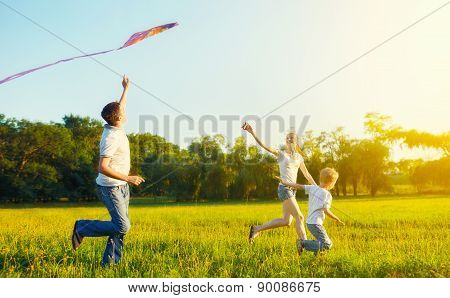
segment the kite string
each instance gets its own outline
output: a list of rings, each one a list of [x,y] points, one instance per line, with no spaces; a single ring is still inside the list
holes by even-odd
[[[349,218],[350,219],[357,223],[362,225],[362,223],[361,223],[357,220],[355,219],[351,216],[345,212],[341,210],[334,205],[333,204],[333,209],[338,211]]]

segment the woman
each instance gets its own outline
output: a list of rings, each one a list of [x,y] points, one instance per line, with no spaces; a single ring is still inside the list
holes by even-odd
[[[242,127],[245,131],[249,132],[260,146],[277,157],[280,172],[280,176],[283,181],[292,183],[296,183],[298,170],[299,168],[310,184],[316,185],[314,180],[306,168],[298,142],[297,135],[294,133],[288,133],[286,136],[286,150],[278,150],[266,146],[255,134],[252,127],[248,123],[244,123]],[[275,219],[261,225],[250,227],[249,241],[252,242],[258,235],[262,231],[291,225],[293,217],[296,220],[295,225],[296,231],[300,240],[306,240],[306,233],[304,225],[304,218],[300,210],[295,197],[295,190],[280,183],[278,186],[278,199],[282,202],[283,210],[283,217]]]

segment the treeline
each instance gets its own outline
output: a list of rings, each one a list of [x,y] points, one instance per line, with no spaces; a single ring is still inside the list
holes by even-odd
[[[185,150],[159,136],[148,134],[130,134],[131,173],[143,175],[147,182],[140,186],[132,189],[134,196],[162,196],[175,198],[179,201],[220,200],[247,200],[251,198],[272,198],[276,196],[276,182],[272,177],[279,172],[275,157],[262,152],[258,147],[247,145],[242,137],[237,138],[231,146],[227,146],[224,137],[220,135],[202,137],[192,142]],[[375,195],[381,191],[392,192],[390,175],[399,173],[407,177],[419,192],[433,189],[448,190],[450,185],[449,173],[450,167],[450,133],[439,135],[404,130],[392,125],[389,118],[376,114],[367,114],[365,125],[369,137],[365,139],[351,139],[341,127],[331,132],[322,132],[318,134],[308,131],[302,138],[306,164],[312,175],[317,178],[321,168],[328,166],[336,168],[341,175],[335,190],[336,195],[367,193]],[[71,115],[64,117],[62,123],[43,123],[12,119],[0,114],[0,201],[45,201],[66,198],[73,201],[96,199],[95,180],[97,175],[98,145],[102,130],[102,123],[90,118]],[[398,142],[411,147],[419,146],[442,150],[442,158],[434,161],[406,160],[396,163],[389,160],[391,147]]]

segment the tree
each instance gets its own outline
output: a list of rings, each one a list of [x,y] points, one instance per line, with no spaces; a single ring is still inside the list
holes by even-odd
[[[419,132],[415,130],[399,130],[390,133],[390,138],[401,141],[405,144],[410,148],[419,147],[433,148],[435,149],[442,150],[443,156],[450,156],[450,132],[439,134],[433,134],[425,132]]]
[[[350,154],[347,160],[348,174],[348,178],[351,182],[354,196],[357,196],[359,183],[361,182],[363,174],[364,154],[365,154],[364,149],[360,141],[354,140],[350,149]]]
[[[419,192],[423,192],[427,190],[427,186],[434,187],[439,187],[447,191],[450,189],[450,177],[448,174],[450,171],[450,157],[443,157],[442,159],[425,162],[415,167],[411,176],[411,181],[416,187]]]
[[[307,131],[303,137],[303,144],[302,149],[306,156],[304,156],[305,162],[306,167],[307,166],[308,170],[313,177],[318,181],[320,171],[325,165],[325,161],[326,157],[325,157],[323,149],[323,145],[326,140],[326,133],[322,132],[318,137],[315,137],[312,131]],[[306,182],[306,179],[300,178],[302,182]]]
[[[86,200],[95,199],[96,195],[95,180],[98,174],[97,168],[99,156],[99,141],[102,131],[102,125],[100,121],[87,117],[80,117],[71,114],[63,117],[63,122],[62,126],[70,131],[73,143],[72,149],[69,156],[65,158],[57,165],[58,170],[61,174],[61,182],[64,187],[65,193],[70,199],[75,200],[82,198]]]
[[[383,143],[391,143],[396,141],[391,136],[395,134],[402,129],[398,126],[393,124],[391,116],[382,115],[378,113],[368,113],[365,115],[365,119],[364,126],[367,133],[372,136],[372,139],[378,142]]]
[[[138,187],[132,187],[132,193],[140,195],[173,197],[178,201],[190,201],[227,199],[248,200],[252,198],[276,197],[276,182],[273,178],[278,171],[277,159],[272,155],[261,151],[259,147],[247,145],[242,137],[235,140],[234,145],[226,148],[223,135],[205,136],[194,140],[185,150],[159,136],[148,134],[129,134],[131,156],[131,173],[144,176],[148,184]],[[48,200],[66,197],[75,200],[96,198],[95,179],[97,175],[98,147],[102,126],[100,122],[94,119],[72,115],[64,116],[62,123],[42,123],[7,118],[0,113],[0,200]],[[332,131],[315,134],[311,131],[306,132],[302,139],[305,162],[310,172],[317,180],[321,169],[327,166],[336,168],[340,174],[335,193],[347,195],[348,184],[352,185],[354,196],[365,186],[373,196],[382,189],[389,190],[390,186],[388,177],[392,172],[408,174],[419,192],[435,189],[449,189],[448,173],[450,169],[449,152],[449,132],[437,135],[411,130],[405,130],[393,124],[390,117],[370,112],[366,116],[365,127],[370,139],[351,139],[340,126]],[[400,142],[412,147],[441,148],[444,155],[441,159],[427,162],[420,160],[389,162],[390,145]],[[299,183],[306,182],[299,174]]]
[[[329,162],[329,166],[336,168],[339,174],[339,179],[336,185],[336,192],[338,196],[341,189],[343,194],[345,197],[347,194],[347,182],[352,179],[352,175],[356,175],[358,171],[353,171],[351,162],[351,158],[356,156],[352,155],[355,146],[356,140],[351,140],[347,134],[345,134],[343,127],[339,127],[333,131],[329,135],[329,140],[326,142],[328,150],[328,155],[330,155]],[[359,179],[355,176],[355,180]],[[354,189],[356,188],[354,184]]]
[[[70,131],[66,128],[50,124],[34,123],[24,120],[18,121],[14,119],[5,120],[3,116],[1,125],[2,127],[1,132],[7,141],[1,143],[2,157],[2,180],[6,182],[8,187],[5,187],[0,195],[3,197],[8,197],[17,200],[44,200],[61,196],[64,192],[62,185],[58,183],[62,177],[56,166],[69,156],[74,145],[72,141]]]
[[[389,188],[389,181],[386,174],[387,169],[387,160],[389,156],[389,148],[385,145],[380,142],[371,140],[363,140],[360,144],[360,153],[362,158],[361,161],[362,176],[364,184],[369,190],[371,195],[375,196],[377,192],[381,189],[385,188]]]

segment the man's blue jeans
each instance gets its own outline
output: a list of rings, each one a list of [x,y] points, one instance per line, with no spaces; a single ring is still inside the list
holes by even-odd
[[[102,261],[102,265],[107,266],[112,262],[117,263],[120,261],[122,254],[124,236],[131,227],[128,215],[129,196],[130,196],[128,184],[110,187],[97,185],[98,194],[101,199],[107,208],[111,217],[111,221],[89,220],[79,220],[77,226],[77,232],[84,237],[96,237],[109,236],[107,242]]]
[[[303,240],[303,245],[306,250],[316,252],[323,250],[327,250],[331,248],[332,244],[332,243],[326,232],[326,231],[323,226],[324,225],[312,224],[307,224],[307,226],[309,230],[316,239],[317,240]]]

